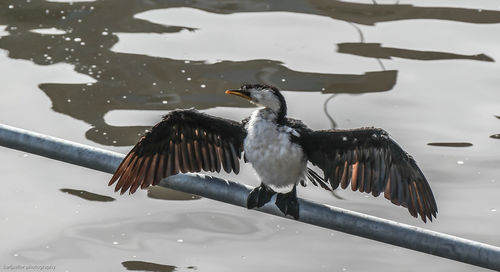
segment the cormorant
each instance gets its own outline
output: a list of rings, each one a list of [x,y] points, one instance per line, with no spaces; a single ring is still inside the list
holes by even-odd
[[[287,106],[284,98],[278,89],[272,86],[257,84],[245,84],[239,89],[226,91],[226,93],[240,96],[261,107],[241,123],[201,113],[193,109],[172,111],[142,137],[121,163],[108,185],[117,182],[115,191],[134,193],[140,186],[142,190],[148,186],[158,184],[161,179],[180,172],[219,171],[223,168],[228,173],[232,171],[237,174],[240,169],[239,163],[243,152],[245,162],[250,162],[260,178],[261,185],[252,190],[247,199],[248,209],[264,206],[276,194],[276,204],[283,213],[298,219],[299,215],[296,187],[298,183],[305,184],[306,178],[314,184],[330,191],[335,189],[339,186],[344,189],[350,185],[351,189],[377,196],[381,193],[394,204],[405,206],[413,217],[420,216],[423,221],[436,217],[437,207],[431,188],[413,158],[391,139],[386,131],[378,128],[364,128],[344,130],[335,129],[314,131],[306,127],[301,121],[287,118]],[[306,166],[308,161],[323,170],[324,178]],[[293,187],[288,193],[275,193],[273,188]]]

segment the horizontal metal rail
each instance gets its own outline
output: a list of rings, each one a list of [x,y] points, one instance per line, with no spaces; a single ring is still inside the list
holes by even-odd
[[[305,223],[343,232],[410,249],[478,266],[495,270],[500,270],[500,248],[490,245],[400,223],[343,209],[316,203],[299,198],[300,214],[300,221]],[[117,153],[96,148],[9,126],[0,124],[0,145],[105,172],[113,173],[124,156]],[[185,175],[179,174],[162,180],[159,185],[183,192],[189,193],[239,206],[246,207],[247,197],[252,187],[229,181],[202,175]],[[284,216],[274,204],[270,203],[257,210],[282,217]],[[103,186],[107,183],[103,180]]]

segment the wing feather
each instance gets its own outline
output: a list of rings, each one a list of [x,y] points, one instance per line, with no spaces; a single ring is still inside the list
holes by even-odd
[[[127,191],[133,193],[139,188],[143,189],[149,186],[158,184],[161,179],[182,172],[198,172],[202,170],[215,171],[219,172],[222,166],[226,172],[239,172],[239,161],[241,157],[243,141],[246,135],[246,131],[241,123],[225,119],[214,117],[192,110],[175,110],[164,116],[162,121],[155,125],[151,130],[144,135],[124,159],[111,179],[109,185],[116,184],[115,190],[123,194]]]
[[[352,165],[351,170],[352,168],[351,183],[351,187],[352,191],[356,191],[358,188],[358,184],[357,180],[358,174],[358,168],[359,162],[356,162]]]
[[[152,185],[155,180],[160,180],[163,175],[164,177],[164,175],[166,168],[167,167],[156,167],[156,169],[154,177],[152,180],[148,181],[148,183],[144,183],[141,185],[141,189],[144,189]],[[158,166],[161,166],[166,164],[165,159],[165,152],[161,152],[159,156],[158,162]]]
[[[199,142],[199,139],[195,136],[192,147],[193,149],[195,159],[197,168],[196,167],[196,172],[198,172],[204,169],[202,156],[201,154],[201,150]]]
[[[130,163],[128,163],[124,165],[120,166],[123,167],[125,169],[122,175],[117,177],[118,182],[115,188],[115,192],[119,191],[128,180],[128,179],[132,178],[132,175],[133,169],[139,157],[137,155],[136,157],[134,152],[131,152],[132,155],[133,153],[133,157]],[[113,184],[110,181],[109,186]]]
[[[178,169],[176,169],[176,165],[174,161],[175,159],[175,148],[173,145],[173,143],[171,143],[170,145],[169,143],[169,148],[168,153],[166,157],[167,163],[164,176],[168,176],[177,174],[178,173]]]
[[[181,151],[180,143],[175,143],[174,146],[174,166],[175,172],[179,172],[183,173],[188,172],[184,170],[184,168],[183,161]]]
[[[235,174],[238,174],[240,170],[239,161],[241,157],[240,154],[242,153],[237,153],[235,148],[233,144],[234,143],[229,143],[229,147],[231,152],[232,162],[232,168]]]
[[[437,215],[437,206],[431,189],[425,177],[412,157],[405,152],[397,143],[392,140],[384,130],[373,128],[362,128],[351,130],[328,130],[316,131],[301,129],[301,137],[297,140],[303,148],[309,161],[323,170],[325,176],[324,180],[329,181],[333,190],[339,186],[344,189],[349,187],[353,190],[368,193],[377,196],[383,193],[386,198],[396,205],[400,205],[407,208],[411,215],[415,217],[420,216],[423,221],[430,220]]]

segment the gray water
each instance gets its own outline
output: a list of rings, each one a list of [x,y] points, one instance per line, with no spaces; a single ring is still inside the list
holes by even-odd
[[[425,224],[384,199],[349,191],[336,191],[341,200],[314,186],[299,189],[299,196],[320,202],[499,246],[498,228],[500,221],[499,176],[500,154],[500,69],[500,6],[497,1],[361,1],[351,2],[330,0],[256,1],[146,1],[115,0],[86,2],[80,1],[0,0],[0,122],[90,145],[126,153],[142,134],[171,109],[194,107],[210,114],[241,121],[255,109],[245,101],[223,94],[227,88],[237,88],[242,82],[271,84],[283,89],[289,105],[289,115],[316,129],[373,126],[384,128],[415,158],[431,184],[439,209],[438,220]],[[7,149],[0,148],[2,186],[0,193],[0,266],[5,270],[16,266],[43,265],[54,271],[272,271],[481,271],[475,267],[344,234],[258,213],[189,195],[154,188],[131,195],[117,195],[107,185],[110,175]],[[251,185],[259,183],[251,167],[245,164],[240,175],[216,175]]]

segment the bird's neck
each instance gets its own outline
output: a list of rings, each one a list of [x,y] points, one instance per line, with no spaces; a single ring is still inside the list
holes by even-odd
[[[278,124],[285,124],[286,117],[287,111],[286,105],[282,105],[277,113],[277,120]]]
[[[280,124],[284,124],[285,123],[286,115],[286,107],[284,110],[282,107],[277,111],[267,107],[266,107],[256,111],[256,116],[259,116],[261,119],[273,122]]]

